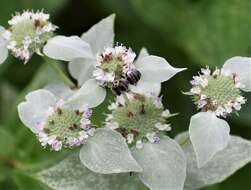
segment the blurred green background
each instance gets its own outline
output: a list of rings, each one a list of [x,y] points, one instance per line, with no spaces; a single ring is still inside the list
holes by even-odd
[[[117,15],[115,27],[116,41],[130,47],[137,53],[143,45],[153,54],[165,57],[173,66],[190,68],[188,70],[179,74],[163,85],[162,91],[165,106],[173,112],[177,112],[181,114],[172,120],[173,125],[172,138],[179,132],[187,130],[190,118],[196,111],[189,97],[182,95],[181,91],[188,91],[190,87],[189,81],[198,71],[200,67],[208,65],[213,69],[217,66],[221,66],[227,58],[238,55],[251,56],[251,0],[245,0],[92,0],[0,0],[0,25],[7,26],[7,22],[15,11],[21,11],[25,9],[42,9],[51,14],[53,23],[59,26],[58,34],[70,35],[75,34],[80,35],[98,21],[112,13]],[[57,79],[55,73],[38,57],[34,56],[30,62],[25,66],[20,62],[10,57],[7,62],[0,66],[0,190],[44,190],[48,188],[27,176],[22,170],[42,168],[56,162],[70,152],[55,153],[42,149],[32,133],[19,121],[16,109],[17,103],[23,100],[25,94],[30,91],[41,87],[51,80]],[[206,190],[251,190],[251,163],[223,183],[207,187]],[[242,109],[240,117],[234,116],[229,119],[232,134],[239,135],[251,141],[251,100]],[[95,122],[99,124],[106,109],[107,102],[96,109],[95,114]],[[251,93],[244,95],[251,99]],[[66,69],[66,63],[62,64]]]

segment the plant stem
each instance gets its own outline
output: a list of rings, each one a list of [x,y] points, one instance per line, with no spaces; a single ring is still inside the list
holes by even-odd
[[[66,75],[58,65],[57,63],[53,62],[52,61],[47,59],[44,57],[45,62],[51,66],[51,68],[53,68],[63,81],[71,88],[75,88],[76,86],[72,80]]]

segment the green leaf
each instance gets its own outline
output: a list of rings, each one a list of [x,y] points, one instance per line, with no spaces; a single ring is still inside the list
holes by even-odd
[[[166,39],[166,43],[175,43],[184,48],[185,53],[189,55],[193,60],[201,65],[218,66],[222,65],[226,59],[238,55],[247,55],[249,52],[251,41],[250,35],[251,25],[251,19],[250,14],[251,4],[249,0],[224,0],[196,1],[192,2],[187,0],[178,0],[174,1],[160,0],[157,1],[153,0],[146,1],[142,0],[131,0],[131,2],[139,14],[147,24],[158,29],[159,33]]]
[[[141,172],[142,168],[138,164],[133,158],[127,145],[124,138],[117,132],[109,129],[104,128],[97,129],[95,135],[89,139],[88,138],[87,144],[83,145],[80,152],[80,159],[83,164],[89,169],[97,173],[107,174],[116,173],[137,172]]]
[[[215,156],[206,164],[202,168],[198,168],[197,166],[195,153],[192,146],[191,142],[188,137],[188,133],[182,133],[176,137],[176,141],[183,145],[182,146],[187,158],[187,178],[185,183],[185,187],[190,190],[199,189],[216,183],[220,183],[233,174],[248,163],[251,162],[251,141],[249,141],[237,136],[231,136],[230,141],[227,147],[221,151],[215,154]]]
[[[114,190],[138,190],[140,185],[139,181],[133,176],[130,176],[129,173],[125,174],[116,174],[108,175],[98,174],[93,172],[89,170],[85,167],[83,165],[80,161],[78,154],[73,154],[62,161],[58,164],[46,170],[42,171],[37,174],[38,178],[44,183],[55,190]]]

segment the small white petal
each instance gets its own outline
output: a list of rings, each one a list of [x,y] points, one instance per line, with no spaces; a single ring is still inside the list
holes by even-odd
[[[251,58],[247,57],[232,57],[225,62],[223,66],[222,72],[228,73],[231,72],[232,74],[236,74],[237,80],[237,82],[239,82],[243,84],[245,86],[241,89],[247,92],[251,92]]]
[[[32,132],[36,133],[40,130],[36,126],[46,121],[47,117],[48,117],[47,112],[50,107],[54,106],[56,102],[56,98],[52,93],[47,90],[43,89],[41,89],[31,92],[25,97],[26,101],[19,104],[18,106],[18,110],[19,116],[22,122],[28,127],[32,130]]]
[[[95,56],[98,52],[99,53],[105,49],[103,48],[112,47],[113,47],[114,35],[114,26],[115,14],[113,14],[109,16],[101,20],[101,21],[94,25],[94,26],[81,36],[82,40],[90,44],[93,53]]]
[[[127,145],[124,138],[116,131],[105,128],[101,129],[97,129],[95,135],[87,141],[87,143],[81,148],[80,155],[80,159],[83,164],[88,168],[93,171],[97,173],[109,174],[114,173],[121,173],[134,171],[137,172],[141,172],[142,169],[133,158]]]
[[[199,168],[203,166],[209,161],[210,161],[215,154],[219,151],[225,148],[228,144],[230,136],[229,134],[230,132],[230,128],[227,122],[223,120],[216,117],[215,113],[211,112],[201,112],[197,114],[193,116],[192,116],[189,128],[189,133],[192,144],[196,153],[197,160],[198,166]]]
[[[69,71],[73,78],[77,79],[78,83],[79,86],[83,85],[86,81],[92,78],[93,72],[95,68],[94,66],[95,62],[95,60],[86,58],[75,58],[77,59],[73,59],[69,64]]]
[[[67,36],[56,36],[50,39],[49,39],[43,50],[45,55],[46,55],[51,58],[64,61],[70,61],[76,58],[93,58],[93,57],[89,44],[85,42],[80,38],[77,36],[65,37]]]
[[[156,56],[150,55],[151,56],[146,56],[140,59],[136,62],[136,67],[141,73],[141,79],[142,81],[151,82],[163,82],[168,80],[176,74],[186,69],[182,68],[175,68],[170,65],[169,64],[164,58]]]
[[[91,79],[87,81],[83,84],[83,85],[73,96],[69,98],[66,104],[67,105],[75,109],[79,109],[85,104],[87,104],[90,108],[95,107],[102,103],[104,100],[106,96],[106,90],[98,85],[95,79]]]

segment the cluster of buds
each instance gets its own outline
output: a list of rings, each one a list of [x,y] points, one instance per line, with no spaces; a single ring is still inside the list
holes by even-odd
[[[67,108],[62,107],[64,101],[60,100],[55,107],[51,107],[48,111],[48,117],[46,121],[42,123],[38,123],[36,127],[40,130],[38,131],[37,136],[43,147],[50,145],[53,150],[58,151],[64,148],[70,148],[81,145],[86,143],[89,136],[93,136],[95,132],[94,127],[93,129],[91,123],[90,118],[92,114],[92,110],[85,108],[82,110],[74,110]]]
[[[136,145],[137,148],[143,148],[143,141],[148,141],[152,143],[158,142],[160,139],[161,133],[172,130],[170,124],[166,121],[172,116],[168,110],[164,110],[160,97],[153,95],[147,95],[133,94],[125,93],[124,96],[117,97],[116,102],[112,103],[108,108],[111,112],[111,113],[107,115],[106,122],[106,127],[119,131],[126,139],[128,144],[132,145]]]
[[[240,110],[242,105],[246,103],[246,99],[242,95],[241,88],[243,88],[243,84],[242,84],[236,80],[236,76],[233,74],[225,72],[217,68],[213,73],[209,68],[203,68],[199,74],[199,76],[194,76],[191,82],[192,88],[188,94],[193,96],[193,99],[198,108],[204,111],[213,111],[218,116],[226,117],[229,114]]]
[[[108,48],[103,52],[101,54],[97,55],[97,60],[96,69],[93,74],[99,84],[102,86],[111,88],[118,95],[119,95],[124,92],[128,91],[129,85],[129,84],[134,85],[136,85],[139,80],[140,80],[141,74],[136,68],[135,70],[134,61],[136,54],[130,49],[128,49],[124,46],[116,46],[113,48]]]
[[[49,21],[49,15],[42,12],[25,11],[22,13],[17,13],[12,19],[8,21],[9,25],[10,25],[3,35],[3,37],[7,43],[7,47],[12,53],[15,57],[26,62],[29,60],[33,53],[41,54],[40,51],[49,38],[53,37],[53,32],[58,28]]]

